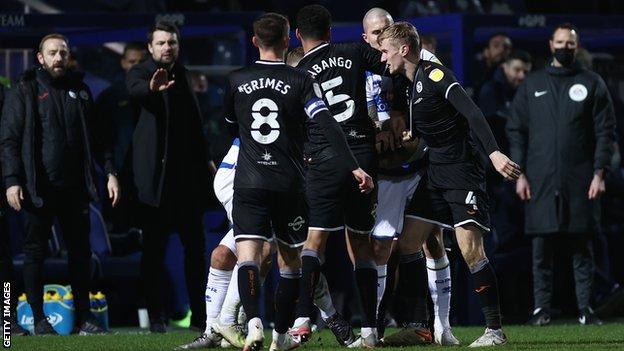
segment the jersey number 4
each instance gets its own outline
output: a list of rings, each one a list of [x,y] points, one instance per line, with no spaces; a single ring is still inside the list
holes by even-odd
[[[332,116],[337,122],[341,122],[345,121],[353,116],[355,104],[354,100],[350,96],[346,94],[338,94],[334,95],[332,89],[336,87],[341,85],[343,81],[342,77],[339,76],[322,83],[321,84],[322,89],[325,93],[325,98],[329,106],[333,106],[340,103],[345,102],[347,107],[346,110],[340,113]]]
[[[262,144],[270,144],[276,141],[280,134],[279,130],[280,126],[277,120],[279,110],[277,104],[272,100],[267,98],[263,98],[256,101],[252,106],[252,115],[253,121],[251,125],[251,135],[254,140]],[[262,126],[267,124],[268,128],[264,127]],[[268,134],[262,132],[268,130]]]

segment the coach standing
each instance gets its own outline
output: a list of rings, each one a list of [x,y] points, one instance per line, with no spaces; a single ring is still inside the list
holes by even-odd
[[[580,324],[601,324],[590,307],[593,266],[591,238],[598,230],[600,209],[599,196],[605,191],[604,174],[611,157],[615,123],[613,106],[604,81],[596,74],[580,67],[574,60],[579,43],[579,32],[573,25],[566,23],[556,27],[550,40],[550,48],[554,57],[550,65],[526,78],[514,99],[507,127],[512,157],[517,160],[525,172],[517,181],[516,192],[525,203],[525,232],[533,237],[533,269],[535,310],[530,324],[541,325],[549,323],[553,281],[553,255],[555,250],[567,249],[566,254],[572,256],[578,308],[580,313],[579,320]]]
[[[151,57],[131,69],[127,76],[127,84],[130,97],[140,104],[140,116],[133,136],[132,155],[132,170],[138,199],[141,204],[140,214],[143,232],[143,252],[141,266],[141,274],[151,324],[150,331],[164,333],[166,329],[164,310],[163,281],[164,259],[168,235],[172,232],[178,232],[185,251],[185,275],[192,314],[191,327],[205,329],[204,293],[206,276],[205,247],[202,218],[202,214],[210,189],[210,175],[208,162],[205,153],[199,106],[190,86],[187,69],[177,61],[180,36],[176,25],[160,21],[148,33],[148,47]]]
[[[115,206],[119,196],[119,188],[114,169],[112,154],[106,146],[92,144],[92,96],[81,75],[68,69],[70,53],[67,38],[59,34],[49,34],[41,40],[37,57],[40,66],[26,71],[16,86],[9,94],[3,110],[0,138],[3,180],[7,189],[6,194],[9,205],[17,211],[23,210],[26,233],[24,244],[24,262],[23,269],[26,294],[34,316],[34,334],[56,334],[44,316],[43,305],[43,263],[46,253],[48,240],[54,219],[58,220],[68,251],[69,278],[74,296],[77,322],[81,334],[103,333],[103,329],[91,314],[88,295],[91,269],[89,204],[89,200],[97,200],[91,153],[103,155],[103,165],[108,177],[108,192]]]

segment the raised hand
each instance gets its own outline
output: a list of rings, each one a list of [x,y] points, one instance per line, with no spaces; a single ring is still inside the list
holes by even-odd
[[[155,72],[150,81],[150,90],[153,92],[163,91],[167,89],[174,84],[175,80],[169,80],[168,73],[164,68],[158,68]]]

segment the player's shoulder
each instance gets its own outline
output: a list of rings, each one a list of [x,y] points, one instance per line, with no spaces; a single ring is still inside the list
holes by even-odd
[[[248,77],[253,71],[253,66],[245,66],[233,70],[229,72],[227,76],[227,80],[233,85]]]
[[[431,52],[425,49],[421,49],[420,54],[420,59],[433,62],[438,64],[442,65],[442,62]]]
[[[423,72],[425,77],[428,82],[437,83],[441,81],[445,78],[451,77],[455,77],[454,76],[453,72],[448,68],[438,63],[432,61],[424,60],[422,61],[423,68]]]

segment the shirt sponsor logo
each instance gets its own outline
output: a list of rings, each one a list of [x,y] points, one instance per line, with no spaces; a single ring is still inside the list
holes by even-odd
[[[582,84],[575,84],[570,88],[569,92],[569,96],[573,101],[580,102],[586,99],[588,92],[587,88]]]
[[[257,161],[258,164],[269,166],[274,166],[278,165],[277,161],[272,160],[273,158],[272,154],[265,150],[264,154],[261,155],[261,160]]]
[[[358,133],[356,130],[352,129],[347,133],[348,136],[352,138],[357,139],[365,138],[367,136],[359,134]]]
[[[429,75],[428,77],[433,81],[436,82],[438,82],[443,79],[444,75],[444,73],[442,70],[435,68],[437,69],[432,70]]]
[[[546,94],[548,92],[545,90],[543,91],[535,91],[534,94],[535,97],[540,97]]]

